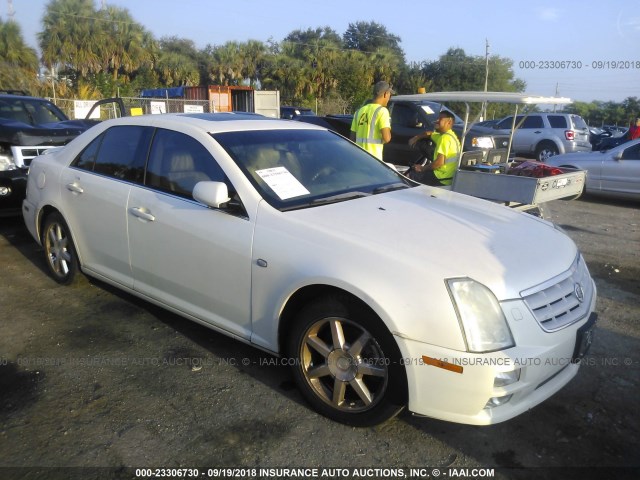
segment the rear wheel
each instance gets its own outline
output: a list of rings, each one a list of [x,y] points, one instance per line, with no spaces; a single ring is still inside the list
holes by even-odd
[[[542,162],[546,162],[549,157],[556,155],[560,152],[557,147],[554,143],[550,142],[543,142],[537,147],[535,155],[538,161]]]
[[[406,403],[406,375],[400,360],[399,350],[391,335],[378,317],[364,307],[346,297],[326,297],[310,303],[299,313],[288,341],[288,352],[294,363],[293,370],[295,381],[305,397],[318,412],[336,421],[355,426],[371,426],[391,418],[401,411]]]
[[[72,283],[76,278],[79,269],[77,255],[69,229],[63,218],[58,212],[54,212],[47,217],[45,221],[41,239],[45,254],[45,259],[49,270],[55,280],[59,283],[68,285]]]

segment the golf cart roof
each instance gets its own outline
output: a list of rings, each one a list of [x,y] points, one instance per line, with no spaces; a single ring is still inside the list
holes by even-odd
[[[542,104],[567,104],[572,103],[571,99],[564,97],[548,97],[532,95],[527,93],[507,92],[462,91],[458,92],[436,92],[420,94],[402,95],[393,95],[393,100],[423,101],[474,102],[501,103],[531,105]]]

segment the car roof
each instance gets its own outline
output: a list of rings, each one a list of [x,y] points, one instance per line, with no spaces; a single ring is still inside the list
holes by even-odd
[[[43,98],[23,95],[5,94],[0,93],[0,98],[5,99],[26,100],[30,101],[30,100],[50,103],[49,101]]]
[[[312,129],[328,130],[314,125],[299,122],[295,122],[267,117],[258,114],[241,112],[222,112],[220,113],[173,113],[123,117],[102,122],[105,127],[117,125],[142,125],[163,128],[182,127],[186,126],[209,133],[233,131],[289,129],[291,130]]]
[[[441,102],[449,102],[453,101],[464,102],[481,102],[519,104],[567,104],[572,103],[571,99],[564,97],[544,97],[525,93],[509,92],[493,92],[471,91],[464,91],[462,92],[434,92],[421,94],[403,95],[397,95],[392,97],[392,99],[413,101],[424,100],[429,100]]]

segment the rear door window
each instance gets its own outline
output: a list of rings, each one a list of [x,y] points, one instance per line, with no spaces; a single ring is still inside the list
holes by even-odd
[[[560,115],[549,115],[548,118],[551,128],[560,128],[564,129],[568,128],[567,122],[565,117]]]
[[[144,176],[144,168],[148,152],[149,144],[153,129],[149,127],[137,126],[116,126],[107,130],[101,135],[92,141],[75,160],[71,166],[121,180],[137,183],[141,183]]]
[[[525,117],[525,119],[521,127],[519,128],[527,129],[544,128],[544,124],[541,116],[535,115],[533,116],[529,116]]]
[[[588,127],[586,123],[582,117],[578,115],[572,115],[571,118],[575,129],[588,129]]]

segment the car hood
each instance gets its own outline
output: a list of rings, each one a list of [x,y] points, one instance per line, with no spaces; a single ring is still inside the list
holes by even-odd
[[[412,265],[422,261],[427,270],[441,272],[444,278],[469,277],[489,287],[501,301],[519,297],[520,292],[540,284],[569,269],[577,254],[577,248],[571,239],[547,222],[497,204],[440,189],[422,186],[293,212],[309,228],[318,230],[318,238],[331,234],[336,241],[353,243],[362,255],[370,255],[378,263],[384,257],[393,262],[403,262]]]
[[[596,150],[597,151],[567,153],[553,156],[547,159],[545,163],[550,166],[561,166],[569,164],[574,165],[581,162],[598,162],[604,160],[611,152]]]
[[[5,119],[0,119],[0,141],[15,145],[29,146],[46,145],[63,145],[82,133],[96,123],[84,120],[70,120],[54,123],[48,123],[34,126],[26,123]]]

